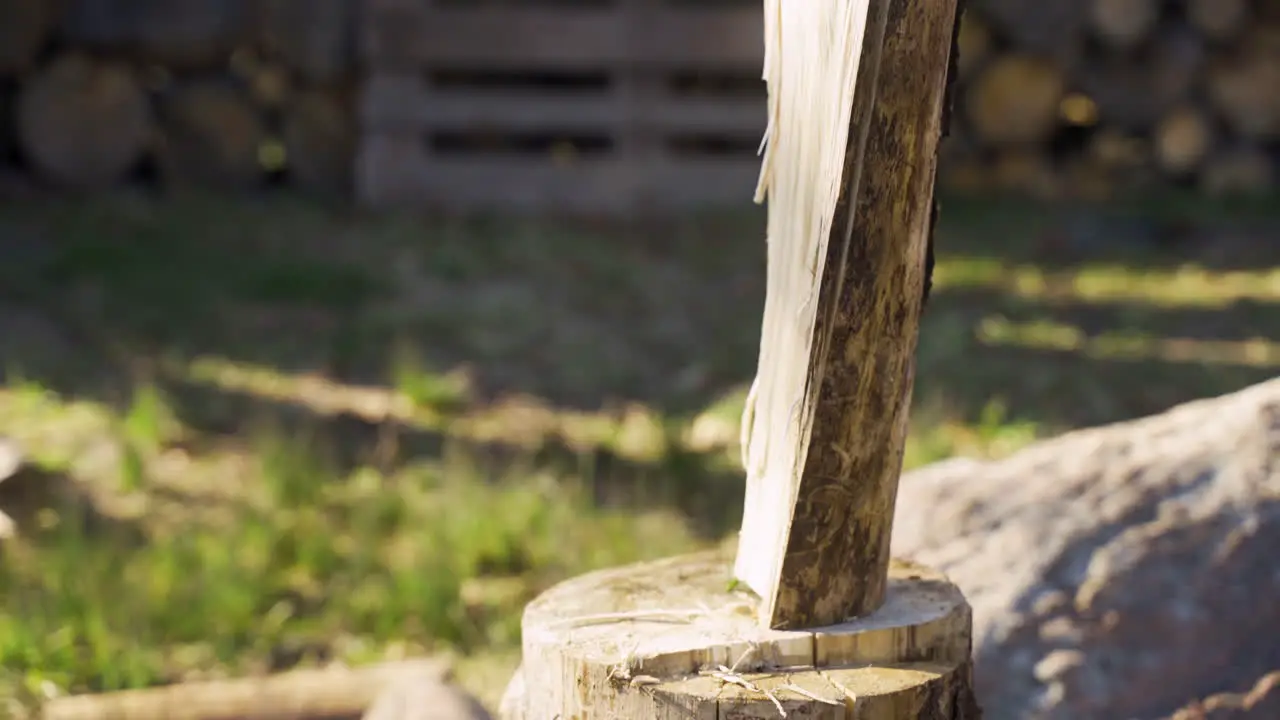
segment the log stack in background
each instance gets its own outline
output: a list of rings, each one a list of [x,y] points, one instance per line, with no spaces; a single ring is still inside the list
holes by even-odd
[[[0,152],[11,173],[19,169],[51,187],[82,192],[101,190],[149,176],[168,188],[247,192],[279,180],[310,192],[349,195],[356,135],[350,98],[356,79],[354,49],[356,0],[0,0]]]
[[[1117,190],[1156,184],[1191,186],[1213,194],[1260,192],[1280,180],[1280,0],[971,0],[962,29],[958,128],[943,169],[948,184],[968,188],[1022,189],[1054,196],[1105,196]]]
[[[371,0],[0,0],[0,173],[25,172],[51,187],[90,192],[145,176],[165,187],[251,191],[274,180],[331,197],[351,194],[360,129],[357,125],[360,78],[375,68],[361,67],[355,46]],[[1280,183],[1280,0],[969,0],[962,32],[956,120],[944,150],[941,183],[954,190],[1011,190],[1055,197],[1104,197],[1124,189],[1176,185],[1221,194],[1265,191]],[[735,70],[744,78],[759,78],[759,62]]]

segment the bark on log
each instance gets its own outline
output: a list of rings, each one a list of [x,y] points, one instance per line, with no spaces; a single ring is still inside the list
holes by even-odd
[[[215,79],[194,81],[176,88],[162,100],[160,107],[162,138],[159,150],[159,165],[164,183],[175,188],[202,187],[223,190],[244,190],[258,187],[265,177],[258,154],[268,136],[265,123],[246,93],[230,82]]]
[[[1105,44],[1118,49],[1128,49],[1136,47],[1148,37],[1158,21],[1161,9],[1158,0],[1090,0],[1090,23],[1094,32]]]
[[[797,263],[799,277],[775,273],[768,286],[758,371],[743,422],[748,485],[736,573],[765,599],[763,620],[773,628],[813,627],[871,613],[883,602],[889,557],[888,542],[910,403],[919,321],[932,264],[933,195],[938,147],[949,112],[943,109],[958,19],[954,2],[917,3],[910,0],[875,0],[870,3],[844,153],[834,210],[822,219],[811,216],[829,211],[798,189],[808,183],[823,189],[831,179],[802,147],[791,146],[784,157],[766,154],[770,246],[806,249],[810,241],[820,261],[770,254],[770,259]],[[794,104],[774,106],[771,142],[798,142],[815,123],[808,101],[829,101],[787,94]],[[804,356],[777,353],[774,343],[799,340]]]
[[[92,60],[84,56],[69,55],[59,58],[25,84],[18,98],[17,125],[19,144],[25,156],[40,175],[57,184],[78,189],[102,188],[119,181],[139,162],[153,137],[153,121],[147,98],[132,70],[123,65]]]
[[[1161,169],[1174,176],[1186,176],[1194,173],[1212,149],[1214,141],[1214,130],[1210,119],[1196,107],[1187,105],[1178,108],[1165,115],[1154,128],[1154,153]]]
[[[266,50],[308,81],[328,83],[345,78],[353,70],[355,16],[357,5],[353,0],[263,0],[259,12],[259,36]]]
[[[944,577],[922,566],[893,563],[887,603],[875,613],[859,621],[804,631],[770,631],[756,623],[758,597],[730,587],[731,556],[722,550],[592,573],[551,588],[527,607],[524,619],[523,661],[502,703],[503,720],[537,720],[554,717],[665,719],[761,718],[800,717],[815,719],[966,720],[980,716],[970,686],[971,615],[965,600]]]
[[[304,190],[326,195],[345,195],[350,191],[353,179],[357,134],[349,97],[344,93],[310,90],[293,95],[286,109],[283,127],[283,137],[287,153],[287,164],[291,181]]]
[[[265,677],[188,683],[150,689],[65,697],[48,702],[42,709],[43,720],[266,720],[317,720],[360,716],[383,692],[393,688],[405,677],[445,679],[449,672],[447,665],[438,661],[418,660],[351,669],[297,670]]]
[[[46,45],[56,18],[54,12],[56,6],[48,0],[0,0],[0,76],[10,76],[22,74],[31,69],[38,53]]]
[[[1066,88],[1066,79],[1057,65],[1045,59],[1025,54],[1011,53],[997,58],[982,71],[968,88],[966,109],[970,127],[980,141],[991,146],[1031,145],[1049,140],[1058,126],[1059,106]]]

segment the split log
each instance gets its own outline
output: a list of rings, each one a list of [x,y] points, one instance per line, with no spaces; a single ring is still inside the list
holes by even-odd
[[[1147,39],[1158,20],[1161,10],[1159,0],[1091,0],[1089,19],[1094,32],[1105,44],[1118,49],[1128,49],[1136,47]]]
[[[290,179],[302,189],[326,195],[346,195],[352,187],[357,139],[357,132],[349,98],[345,93],[310,90],[294,95],[286,109],[283,126],[283,134]]]
[[[121,718],[132,720],[264,720],[357,717],[405,678],[445,680],[450,672],[446,664],[428,660],[416,660],[350,669],[296,670],[265,677],[185,683],[162,687],[94,695],[71,696],[50,701],[42,709],[43,720],[115,720]]]
[[[880,611],[865,619],[809,630],[783,631],[765,629],[757,623],[759,597],[731,587],[731,556],[722,550],[592,573],[556,586],[529,605],[524,614],[523,660],[502,702],[503,720],[536,720],[555,717],[630,718],[649,720],[803,717],[815,720],[857,719],[974,720],[980,716],[972,698],[969,656],[971,615],[963,596],[942,576],[922,566],[896,562],[890,567],[888,599]]]
[[[158,156],[161,175],[167,186],[178,188],[199,187],[222,190],[242,190],[256,188],[265,178],[258,155],[268,136],[265,123],[246,93],[233,83],[219,79],[193,81],[175,88],[160,104],[161,140]]]
[[[757,198],[768,197],[769,274],[757,372],[744,414],[743,429],[747,492],[735,574],[764,598],[762,621],[774,628],[812,627],[872,613],[883,601],[889,560],[888,539],[910,403],[920,313],[929,288],[932,264],[933,190],[939,141],[950,118],[948,77],[958,25],[954,3],[871,0],[855,82],[841,59],[854,48],[808,56],[766,49],[766,75],[770,88],[770,139]],[[807,25],[811,44],[832,36],[824,25]],[[822,117],[814,108],[843,113],[847,102],[852,116]],[[821,141],[829,145],[817,156],[831,159],[820,165],[811,154]],[[777,91],[783,76],[800,88]],[[804,43],[807,34],[797,31],[791,41]],[[782,31],[766,24],[766,39]],[[803,19],[811,23],[832,9]]]
[[[1047,141],[1058,127],[1059,105],[1066,89],[1066,79],[1057,65],[1045,59],[1025,54],[1010,53],[997,58],[982,71],[969,87],[965,107],[970,127],[982,143],[995,146],[1030,145]]]
[[[966,720],[980,716],[970,685],[971,614],[945,578],[922,567],[890,562],[888,548],[913,380],[916,338],[932,267],[933,191],[938,145],[949,118],[948,84],[958,23],[955,2],[799,3],[769,0],[765,4],[766,74],[769,90],[769,130],[757,199],[768,198],[768,280],[758,370],[743,415],[744,462],[748,488],[736,558],[722,550],[595,573],[554,587],[529,605],[523,618],[523,661],[502,704],[508,720],[554,718],[765,718]]]
[[[1250,144],[1227,149],[1208,159],[1200,175],[1201,187],[1205,193],[1216,196],[1239,195],[1259,195],[1274,187],[1276,179],[1276,168],[1265,150]]]
[[[1267,140],[1280,137],[1280,93],[1275,89],[1280,88],[1280,51],[1267,46],[1264,36],[1254,36],[1255,43],[1243,43],[1240,50],[1228,56],[1219,58],[1213,64],[1208,75],[1208,94],[1214,106],[1232,130],[1247,139]]]
[[[234,48],[245,40],[249,17],[247,0],[65,0],[64,33],[70,42],[106,49],[132,51],[140,58],[181,69],[212,68],[224,64]]]
[[[354,68],[354,35],[356,4],[353,0],[263,0],[259,12],[259,35],[265,49],[304,79],[311,82],[328,83],[346,78]]]
[[[1214,140],[1214,131],[1210,119],[1195,106],[1187,105],[1175,109],[1162,118],[1155,127],[1153,133],[1154,154],[1161,169],[1175,176],[1185,176],[1195,172],[1212,149]]]
[[[48,0],[0,0],[0,76],[10,76],[22,74],[30,70],[38,54],[48,41],[55,20],[53,4]]]
[[[122,179],[142,158],[153,136],[153,119],[146,95],[132,69],[120,64],[93,60],[83,56],[68,55],[60,58],[25,83],[18,98],[17,127],[20,148],[33,167],[48,180],[64,186],[84,189],[106,187]]]
[[[1237,36],[1249,20],[1250,11],[1249,0],[1186,0],[1186,16],[1189,23],[1205,37],[1214,41],[1221,42],[1230,40]]]

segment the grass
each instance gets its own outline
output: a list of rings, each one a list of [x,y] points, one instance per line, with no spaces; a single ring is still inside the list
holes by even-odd
[[[0,544],[0,700],[0,714],[21,715],[47,697],[276,670],[301,665],[445,652],[459,656],[464,683],[493,703],[518,655],[520,609],[542,588],[583,571],[722,542],[736,528],[741,500],[736,421],[754,362],[764,275],[758,211],[628,228],[583,223],[366,217],[283,199],[262,203],[114,198],[73,205],[53,202],[0,211],[0,334],[6,383],[0,391],[0,432],[20,440],[32,456],[31,467],[0,485],[0,509],[16,519],[21,534]],[[944,204],[936,289],[923,326],[908,467],[955,455],[997,457],[1059,430],[1153,413],[1182,400],[1230,391],[1274,374],[1280,349],[1266,334],[1277,323],[1280,278],[1261,238],[1280,227],[1264,210],[1184,202],[1177,206],[1196,237],[1171,246],[1135,238],[1132,221],[1165,222],[1168,205],[1135,204],[1120,222],[1095,209],[1076,211],[1110,233],[1103,244],[1054,239],[1066,222],[1056,210],[994,200]]]

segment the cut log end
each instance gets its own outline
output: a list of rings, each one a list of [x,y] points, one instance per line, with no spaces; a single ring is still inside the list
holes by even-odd
[[[969,677],[971,613],[962,595],[944,576],[925,567],[903,562],[892,563],[886,602],[877,612],[850,623],[800,631],[771,631],[755,622],[760,598],[730,586],[731,557],[725,549],[593,573],[554,587],[528,606],[524,620],[523,664],[503,702],[502,713],[509,720],[557,717],[720,718],[728,711],[742,718],[778,718],[778,705],[811,718],[968,718],[972,703]]]
[[[69,187],[87,189],[108,186],[120,180],[143,156],[152,136],[152,116],[145,92],[132,71],[123,65],[97,61],[77,55],[68,55],[57,60],[25,84],[17,102],[17,131],[21,150],[38,172],[52,182]]]
[[[975,79],[968,92],[966,108],[971,127],[981,141],[990,145],[1030,145],[1048,140],[1058,127],[1059,106],[1065,92],[1066,80],[1060,68],[1047,60],[1029,55],[1007,54],[995,60]]]
[[[243,190],[258,187],[265,174],[258,154],[266,139],[265,124],[247,93],[241,91],[229,82],[206,80],[177,88],[162,104],[163,137],[159,155],[161,172],[167,185],[177,188],[202,187],[224,190]]]

